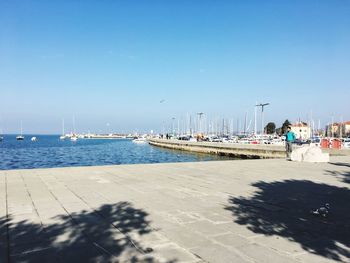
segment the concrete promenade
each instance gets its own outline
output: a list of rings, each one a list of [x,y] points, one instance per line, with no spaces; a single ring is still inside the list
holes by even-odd
[[[330,163],[321,164],[288,162],[282,159],[222,161],[183,163],[65,168],[0,171],[0,262],[234,262],[350,262],[350,156],[332,156]],[[311,215],[310,211],[327,202],[331,204],[331,212],[327,218]]]

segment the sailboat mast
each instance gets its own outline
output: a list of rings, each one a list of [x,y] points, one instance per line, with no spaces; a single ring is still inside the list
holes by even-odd
[[[64,118],[62,118],[62,133],[63,137],[65,133],[64,121]]]
[[[244,127],[244,135],[246,135],[247,131],[247,111],[245,114]]]
[[[75,127],[75,116],[73,116],[73,133],[76,134]]]

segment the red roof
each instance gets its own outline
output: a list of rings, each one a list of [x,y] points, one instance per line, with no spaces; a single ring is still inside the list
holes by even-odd
[[[297,122],[299,123],[292,124],[291,127],[308,127],[308,125],[301,122]]]
[[[350,125],[350,121],[346,121],[348,122],[338,123],[337,122],[333,123],[333,126],[348,125]]]

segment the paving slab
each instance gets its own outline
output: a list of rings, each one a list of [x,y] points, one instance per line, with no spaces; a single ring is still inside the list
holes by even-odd
[[[160,261],[158,262],[167,262],[173,260],[175,260],[179,262],[190,263],[198,262],[202,261],[200,257],[199,257],[175,243],[166,243],[164,244],[158,245],[154,247],[154,251],[153,255]]]
[[[184,248],[189,249],[197,247],[208,247],[212,245],[212,241],[210,239],[203,235],[188,229],[184,226],[178,226],[180,227],[170,228],[164,228],[159,231],[167,238],[167,239],[172,241]]]
[[[221,245],[217,244],[210,244],[210,246],[206,247],[197,247],[190,249],[192,253],[206,262],[216,263],[227,262],[239,263],[254,262],[248,257],[247,257],[243,254],[239,253],[239,251],[234,251]]]
[[[281,262],[292,263],[297,263],[298,261],[289,257],[282,255],[271,249],[266,248],[257,244],[250,244],[250,245],[239,247],[239,251],[256,262],[267,263],[271,263],[275,262],[277,263]]]
[[[239,249],[241,247],[246,246],[252,244],[252,241],[247,238],[242,237],[236,234],[228,233],[224,234],[222,234],[214,236],[211,238],[221,245],[226,247],[230,247]]]

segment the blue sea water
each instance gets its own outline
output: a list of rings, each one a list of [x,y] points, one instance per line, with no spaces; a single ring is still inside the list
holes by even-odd
[[[182,162],[204,161],[226,159],[226,158],[213,155],[198,154],[186,152],[169,150],[156,147],[145,144],[136,144],[128,139],[80,139],[75,142],[68,140],[60,140],[58,135],[25,135],[25,140],[21,141],[17,141],[15,135],[4,135],[4,140],[0,142],[0,170],[38,168],[66,167],[73,166],[84,166],[107,165],[128,164],[151,163]],[[37,136],[37,141],[33,142],[29,139],[33,136]]]

